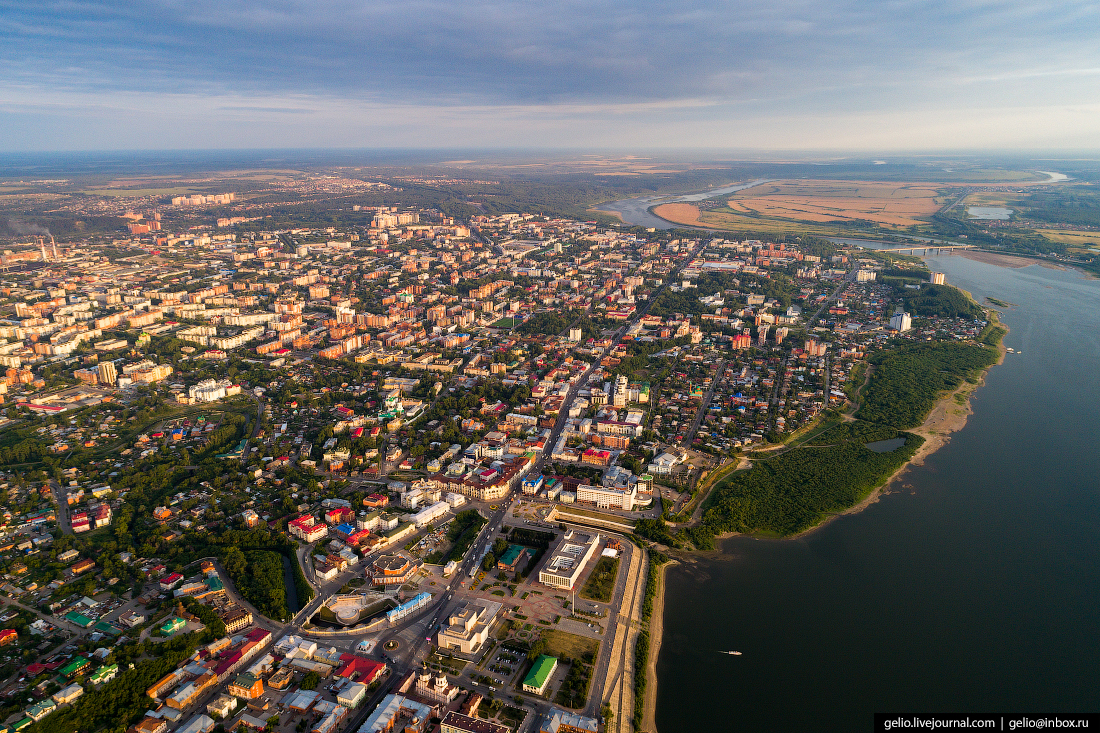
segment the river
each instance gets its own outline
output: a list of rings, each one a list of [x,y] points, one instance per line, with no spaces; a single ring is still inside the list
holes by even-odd
[[[593,207],[596,210],[619,215],[628,224],[650,227],[658,229],[669,229],[683,226],[664,220],[649,213],[649,208],[659,203],[688,202],[700,201],[718,195],[736,192],[768,182],[774,179],[759,179],[747,183],[731,185],[693,194],[664,194],[639,197],[610,202]]]
[[[1100,675],[1100,430],[1100,282],[1073,271],[1032,266],[1010,270],[952,255],[928,258],[929,266],[981,301],[988,295],[1017,305],[1004,311],[1010,352],[973,397],[969,423],[919,467],[909,467],[894,490],[860,513],[842,517],[797,541],[775,541],[736,537],[724,541],[722,553],[669,569],[658,675],[657,728],[663,733],[691,730],[750,731],[870,731],[874,712],[1067,712],[1096,710]]]

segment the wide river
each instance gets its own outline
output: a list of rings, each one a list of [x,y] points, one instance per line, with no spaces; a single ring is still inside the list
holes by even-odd
[[[859,514],[844,516],[796,542],[735,537],[724,542],[721,553],[668,571],[663,642],[658,659],[657,725],[661,733],[684,731],[870,731],[874,712],[1071,712],[1100,710],[1100,313],[1100,283],[1077,272],[1032,266],[1010,270],[956,256],[929,258],[929,265],[981,301],[988,295],[1016,304],[1002,315],[1010,330],[1005,345],[1019,351],[991,370],[972,400],[974,413],[965,427],[921,466],[909,468],[893,491]]]

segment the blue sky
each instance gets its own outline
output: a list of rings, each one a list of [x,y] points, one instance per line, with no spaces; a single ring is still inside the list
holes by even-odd
[[[379,1],[209,0],[0,2],[0,150],[39,150],[277,147],[695,147],[797,150],[1097,149],[1100,141],[1100,5],[1090,0],[1036,2],[887,0],[880,2],[781,0],[766,2],[512,2],[508,0],[385,0]]]

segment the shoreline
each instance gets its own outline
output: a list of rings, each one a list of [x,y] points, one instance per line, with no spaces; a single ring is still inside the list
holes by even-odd
[[[910,467],[923,465],[926,458],[947,444],[952,435],[963,428],[972,414],[971,399],[978,389],[984,386],[986,377],[990,369],[1003,363],[1007,353],[1003,335],[997,346],[999,355],[997,361],[982,371],[974,384],[965,381],[957,388],[940,396],[919,427],[905,431],[924,438],[924,442],[914,455],[864,498],[849,508],[828,517],[818,524],[794,535],[782,539],[799,539],[829,524],[838,517],[859,513],[890,492],[891,488],[902,479],[904,474]],[[991,322],[1008,331],[1007,327],[998,320],[995,310]],[[963,394],[965,398],[961,403],[955,398]]]
[[[828,525],[838,517],[858,513],[875,503],[903,478],[910,466],[922,466],[925,459],[948,443],[952,434],[962,429],[972,414],[971,398],[984,384],[989,370],[1003,363],[1007,354],[1003,335],[996,347],[998,352],[998,359],[978,375],[976,384],[965,381],[957,388],[940,396],[919,427],[906,431],[924,437],[924,442],[914,455],[864,498],[846,510],[830,515],[814,526],[778,541],[797,540]],[[666,568],[680,562],[674,559],[660,567],[659,584],[650,625],[651,652],[647,665],[650,683],[646,692],[645,709],[642,730],[656,733],[655,716],[658,679],[656,672],[656,663],[663,640],[663,619]],[[714,537],[718,550],[704,553],[708,555],[723,554],[720,543],[727,538],[743,535],[737,532],[728,532]],[[1007,336],[1008,328],[998,319],[998,310],[986,308],[990,315],[989,323],[1004,329]],[[965,395],[961,403],[955,397],[959,395]],[[692,554],[701,552],[693,549]]]
[[[645,695],[643,719],[639,727],[640,731],[646,731],[650,733],[657,733],[655,718],[658,685],[659,681],[656,669],[657,661],[663,641],[663,618],[666,586],[665,575],[668,568],[680,564],[678,560],[671,559],[658,568],[658,589],[655,595],[649,628],[650,648],[646,666],[647,684]]]
[[[1040,258],[1029,257],[1021,255],[995,252],[983,250],[963,250],[959,252],[959,256],[975,261],[1009,269],[1020,269],[1033,265],[1038,265],[1045,268],[1059,270],[1066,270],[1072,267]]]

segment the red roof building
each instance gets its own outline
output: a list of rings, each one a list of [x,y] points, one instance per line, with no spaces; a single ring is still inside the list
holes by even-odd
[[[340,661],[345,665],[336,673],[339,677],[354,679],[366,685],[370,685],[380,677],[387,669],[387,664],[350,654],[343,654]]]
[[[185,577],[179,573],[173,573],[167,576],[166,576],[160,580],[160,586],[162,590],[166,591],[174,589]]]

